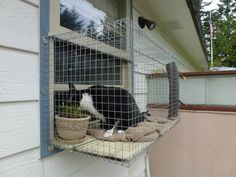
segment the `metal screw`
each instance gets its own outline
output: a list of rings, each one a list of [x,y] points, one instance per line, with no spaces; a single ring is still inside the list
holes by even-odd
[[[42,89],[41,92],[42,95],[46,95],[47,94],[47,90],[46,89]]]
[[[54,149],[54,147],[51,143],[49,146],[48,144],[48,148],[47,146],[49,152],[53,151]]]
[[[48,42],[48,37],[46,36],[42,36],[41,39],[43,43],[43,44],[47,44]]]

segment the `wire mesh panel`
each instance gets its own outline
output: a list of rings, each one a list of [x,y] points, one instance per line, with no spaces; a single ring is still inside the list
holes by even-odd
[[[51,116],[54,135],[52,141],[55,147],[70,151],[74,151],[100,157],[122,163],[127,164],[140,154],[160,136],[164,135],[178,120],[178,73],[171,53],[159,43],[128,19],[123,19],[111,24],[103,24],[82,30],[77,32],[73,31],[66,33],[53,36],[50,37],[51,50],[50,67],[51,72],[50,77],[51,82],[50,86],[51,102]]]

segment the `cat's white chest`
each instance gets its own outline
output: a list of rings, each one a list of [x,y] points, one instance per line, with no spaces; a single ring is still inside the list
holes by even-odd
[[[87,93],[84,93],[82,96],[82,98],[80,102],[80,108],[83,110],[85,110],[89,112],[95,116],[100,119],[104,122],[105,122],[105,119],[103,115],[96,110],[93,104],[92,96]]]
[[[93,108],[93,103],[91,95],[87,94],[89,93],[84,93],[82,96],[82,98],[80,102],[80,108],[84,110],[86,110],[90,112]]]

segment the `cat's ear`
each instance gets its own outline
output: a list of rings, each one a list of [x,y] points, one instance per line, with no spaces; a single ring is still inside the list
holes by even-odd
[[[70,82],[69,85],[69,91],[76,91],[76,89],[73,83]]]

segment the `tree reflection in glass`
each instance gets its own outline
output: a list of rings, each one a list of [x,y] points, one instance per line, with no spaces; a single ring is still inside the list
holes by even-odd
[[[117,48],[121,47],[121,45],[113,42],[117,39],[120,39],[121,35],[120,35],[122,31],[123,34],[127,31],[124,29],[121,31],[114,32],[109,30],[109,28],[105,28],[104,23],[112,23],[115,21],[125,17],[125,0],[96,0],[60,0],[60,25],[64,27],[72,30],[82,32],[89,37],[96,39]],[[122,45],[127,46],[123,44]]]
[[[72,30],[80,30],[84,28],[91,27],[91,24],[95,26],[99,25],[105,21],[107,17],[106,13],[101,10],[97,9],[94,5],[86,0],[61,0],[60,7],[60,22],[61,26],[68,28]]]

